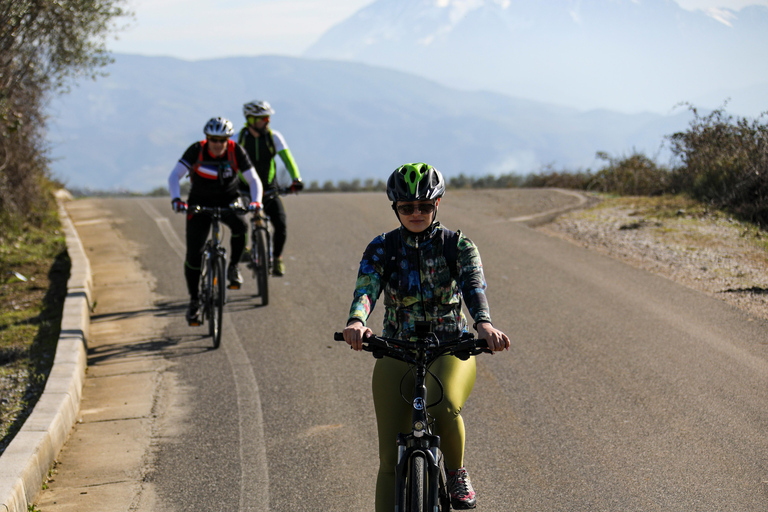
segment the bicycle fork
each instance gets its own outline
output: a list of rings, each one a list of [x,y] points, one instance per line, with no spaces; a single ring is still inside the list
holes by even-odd
[[[406,478],[409,470],[409,464],[413,457],[422,456],[426,462],[428,486],[426,490],[428,508],[424,509],[433,512],[439,512],[440,508],[439,491],[439,481],[446,476],[442,475],[442,454],[440,450],[440,437],[431,433],[428,423],[426,396],[425,372],[423,368],[416,367],[416,381],[422,384],[415,389],[415,395],[412,404],[413,409],[412,418],[412,431],[408,434],[398,434],[397,443],[398,454],[395,472],[395,487],[397,491],[395,507],[395,512],[406,512],[407,486]]]
[[[420,440],[418,446],[406,446],[406,444],[413,440],[410,434],[398,438],[398,462],[396,466],[395,487],[398,491],[395,506],[395,512],[402,512],[406,510],[405,504],[407,499],[406,480],[409,463],[414,456],[423,456],[426,462],[428,486],[425,494],[428,498],[429,512],[439,512],[439,486],[441,469],[440,462],[442,455],[439,449],[439,436],[429,436],[431,440]]]

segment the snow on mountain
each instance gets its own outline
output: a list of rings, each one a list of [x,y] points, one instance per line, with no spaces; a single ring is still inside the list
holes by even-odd
[[[712,105],[701,105],[715,108],[730,96],[742,104],[738,96],[741,89],[768,86],[768,68],[759,64],[768,60],[768,7],[754,6],[739,10],[689,11],[670,0],[418,0],[377,0],[329,30],[304,53],[306,57],[351,60],[415,73],[454,87],[492,90],[514,96],[583,108],[607,108],[628,112],[647,110],[667,113],[676,103],[711,97],[716,91],[727,94]],[[768,108],[768,100],[747,105],[750,116]]]

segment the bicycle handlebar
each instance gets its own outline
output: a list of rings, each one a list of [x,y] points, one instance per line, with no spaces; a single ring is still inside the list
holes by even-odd
[[[416,341],[412,341],[383,337],[375,335],[370,335],[363,339],[362,350],[371,352],[374,357],[379,358],[386,356],[406,362],[416,362],[415,353],[420,350],[426,350],[426,360],[430,362],[445,354],[455,355],[460,359],[465,360],[472,356],[482,353],[493,353],[488,347],[485,339],[476,339],[472,333],[467,332],[454,339],[440,342],[435,338],[427,336]],[[344,341],[343,333],[337,331],[334,335],[334,341]]]
[[[213,214],[220,214],[224,212],[243,213],[249,213],[249,209],[240,204],[235,203],[225,207],[210,207],[190,204],[180,209],[180,212],[202,213]]]
[[[275,188],[271,187],[263,191],[262,198],[264,199],[262,200],[276,196],[284,196],[293,193],[298,194],[298,191],[294,191],[290,188]]]

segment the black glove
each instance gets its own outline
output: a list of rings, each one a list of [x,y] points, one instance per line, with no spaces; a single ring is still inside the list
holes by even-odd
[[[297,193],[302,190],[303,190],[304,186],[303,182],[299,179],[294,179],[289,189],[290,193]]]

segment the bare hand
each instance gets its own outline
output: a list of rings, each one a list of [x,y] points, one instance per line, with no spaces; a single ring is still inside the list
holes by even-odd
[[[365,326],[359,321],[353,321],[344,329],[343,334],[345,340],[354,350],[358,351],[362,350],[363,339],[372,333],[371,329]]]
[[[505,349],[508,350],[510,346],[510,341],[507,335],[501,331],[495,328],[488,322],[477,323],[478,338],[486,340],[489,349],[493,351],[500,351]]]

